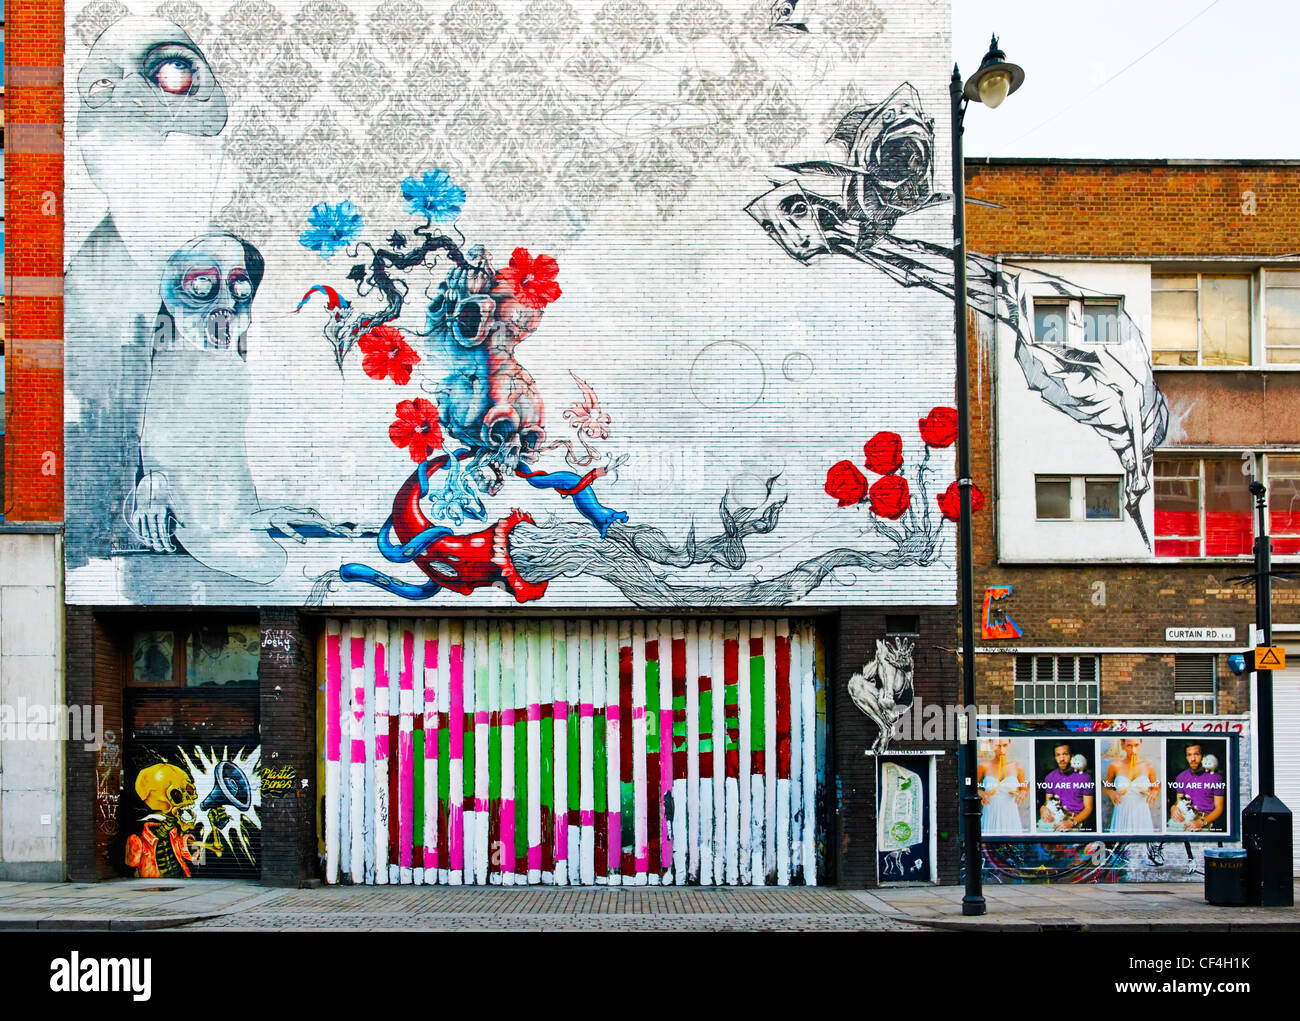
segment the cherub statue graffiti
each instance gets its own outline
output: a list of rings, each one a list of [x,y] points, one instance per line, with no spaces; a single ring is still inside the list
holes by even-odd
[[[909,638],[876,641],[876,656],[849,679],[847,690],[851,700],[878,726],[878,734],[872,750],[878,754],[886,751],[894,735],[894,727],[913,703],[913,644]]]
[[[924,287],[953,298],[952,249],[893,233],[900,218],[952,197],[933,190],[934,129],[913,86],[904,83],[878,104],[853,109],[842,118],[829,141],[844,151],[841,161],[817,160],[782,165],[797,176],[756,197],[745,209],[790,256],[805,264],[823,255],[846,256],[875,267],[904,287]],[[1148,346],[1132,319],[1120,311],[1114,332],[1104,343],[1084,343],[1081,323],[1071,323],[1056,336],[1035,337],[1033,313],[1026,287],[1033,282],[1063,296],[1084,297],[1090,292],[1059,277],[1003,264],[1000,268],[985,256],[967,255],[968,298],[975,311],[1012,329],[1015,337],[1015,356],[1028,384],[1047,403],[1080,424],[1089,426],[1112,447],[1125,472],[1125,496],[1128,513],[1149,547],[1151,543],[1140,513],[1140,500],[1151,488],[1152,451],[1164,440],[1170,412],[1155,383]]]

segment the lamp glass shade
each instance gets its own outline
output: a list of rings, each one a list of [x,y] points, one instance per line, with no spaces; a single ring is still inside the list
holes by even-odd
[[[980,78],[977,85],[980,101],[990,108],[996,108],[1003,102],[1010,92],[1011,82],[1011,75],[1002,69],[987,74]]]

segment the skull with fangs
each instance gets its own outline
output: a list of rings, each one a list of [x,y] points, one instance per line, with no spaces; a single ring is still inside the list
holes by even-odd
[[[174,254],[168,262],[160,290],[163,311],[171,320],[172,337],[168,338],[177,348],[229,350],[233,344],[241,355],[245,354],[245,335],[251,323],[251,306],[263,274],[263,260],[256,248],[236,236],[228,234],[208,234],[194,239]]]
[[[542,399],[531,374],[515,359],[514,348],[537,328],[542,312],[524,306],[504,283],[494,277],[488,252],[478,245],[468,250],[469,269],[453,268],[441,284],[429,310],[429,330],[458,367],[444,380],[439,399],[439,415],[445,431],[486,455],[499,477],[488,481],[490,492],[498,486],[500,472],[511,473],[521,460],[533,462],[545,437]]]

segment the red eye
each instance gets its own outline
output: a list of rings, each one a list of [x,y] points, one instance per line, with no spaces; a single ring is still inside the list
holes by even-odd
[[[165,92],[175,95],[185,95],[192,91],[195,83],[195,68],[191,62],[183,58],[171,58],[159,65],[152,75],[153,81]]]
[[[233,297],[238,301],[248,300],[253,294],[253,285],[247,273],[242,269],[234,269],[229,275],[227,279],[228,286]]]
[[[215,295],[220,285],[220,273],[216,267],[211,267],[191,270],[184,275],[181,281],[181,289],[195,300],[208,301]]]

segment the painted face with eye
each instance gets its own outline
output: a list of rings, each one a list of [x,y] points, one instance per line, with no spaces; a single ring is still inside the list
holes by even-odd
[[[226,127],[227,111],[224,94],[204,55],[181,28],[161,19],[126,17],[106,29],[95,42],[77,78],[81,105],[78,117],[78,134],[83,137],[96,132],[101,142],[110,144],[114,137],[164,136],[171,132],[200,136],[216,136]]]
[[[174,327],[173,344],[182,348],[226,350],[238,346],[251,323],[251,306],[263,272],[262,258],[253,246],[230,234],[212,234],[196,238],[174,254],[168,263],[160,291],[160,297]]]
[[[798,184],[791,182],[773,189],[751,203],[746,210],[787,253],[801,261],[807,261],[817,255],[830,251],[819,217],[819,209]]]

